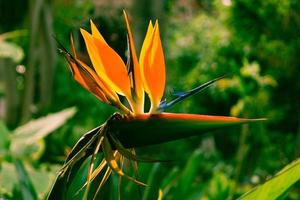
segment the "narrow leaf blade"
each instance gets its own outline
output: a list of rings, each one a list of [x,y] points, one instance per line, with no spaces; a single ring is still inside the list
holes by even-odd
[[[297,160],[288,165],[278,173],[272,178],[261,185],[248,192],[240,197],[239,200],[246,200],[263,199],[274,200],[281,196],[284,192],[285,192],[295,183],[300,180],[300,159]]]
[[[17,175],[19,182],[22,195],[22,196],[24,199],[33,200],[37,199],[37,195],[34,187],[23,164],[20,160],[16,160],[15,162],[15,166],[17,174]]]

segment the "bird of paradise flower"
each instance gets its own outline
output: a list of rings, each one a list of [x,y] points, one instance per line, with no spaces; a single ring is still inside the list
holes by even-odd
[[[78,58],[74,46],[73,38],[71,36],[71,43],[72,53],[69,53],[59,42],[60,48],[69,65],[75,80],[85,88],[96,96],[100,101],[118,108],[122,113],[115,113],[103,124],[87,133],[79,140],[70,153],[47,199],[66,199],[67,191],[74,177],[85,160],[91,157],[86,182],[82,187],[86,189],[84,198],[88,199],[90,183],[105,170],[104,174],[95,193],[92,198],[96,198],[99,191],[109,177],[112,172],[140,185],[147,185],[124,173],[122,168],[125,158],[133,162],[133,166],[137,171],[137,161],[148,162],[160,161],[136,155],[134,148],[147,145],[157,144],[200,134],[217,128],[254,121],[259,119],[243,119],[231,117],[170,113],[163,112],[168,108],[195,94],[223,77],[217,78],[186,92],[175,93],[176,98],[169,102],[162,100],[166,80],[164,55],[160,37],[158,20],[154,25],[150,21],[138,60],[128,16],[124,10],[125,21],[128,33],[127,37],[128,45],[128,59],[126,65],[121,58],[107,43],[93,22],[91,20],[91,34],[84,29],[80,29],[93,67],[86,64]],[[149,111],[144,111],[145,92],[149,97],[151,104]],[[99,152],[103,152],[103,159],[99,165],[95,166],[96,157]],[[125,96],[127,104],[121,102],[119,96]],[[143,130],[142,133],[136,130]]]

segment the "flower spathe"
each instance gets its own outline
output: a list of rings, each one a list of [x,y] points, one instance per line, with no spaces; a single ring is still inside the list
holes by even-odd
[[[79,29],[84,40],[88,54],[93,67],[88,66],[77,58],[75,50],[73,59],[67,59],[72,70],[75,80],[95,95],[99,99],[103,102],[117,107],[127,114],[136,115],[144,113],[144,93],[147,93],[151,102],[150,114],[159,112],[158,108],[164,92],[165,82],[165,64],[163,50],[160,37],[158,21],[153,27],[151,20],[142,46],[140,55],[138,60],[132,33],[128,17],[124,10],[125,21],[128,33],[129,53],[128,59],[132,59],[126,65],[121,57],[109,45],[105,40],[91,19],[91,34],[83,29]],[[130,106],[126,107],[119,99],[118,95],[125,96]],[[75,45],[71,42],[73,50]]]

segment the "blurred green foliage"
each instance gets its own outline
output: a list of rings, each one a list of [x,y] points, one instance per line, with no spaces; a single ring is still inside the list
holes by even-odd
[[[22,65],[27,69],[30,58],[29,49],[30,39],[28,35],[5,38],[1,38],[3,34],[13,31],[27,29],[30,35],[31,18],[34,11],[30,9],[30,4],[41,2],[51,9],[53,34],[69,49],[69,35],[74,34],[76,46],[82,59],[89,63],[83,41],[78,31],[80,27],[87,28],[91,17],[109,42],[124,59],[126,48],[126,35],[122,12],[125,7],[132,15],[132,25],[135,31],[133,34],[143,38],[146,28],[138,19],[148,20],[154,16],[158,16],[160,21],[167,68],[167,84],[164,96],[170,101],[173,91],[184,91],[224,74],[228,74],[225,78],[201,93],[169,110],[175,112],[227,115],[250,118],[265,117],[269,119],[267,123],[220,130],[200,137],[137,149],[139,154],[174,160],[168,163],[153,164],[141,164],[139,170],[140,179],[148,183],[152,187],[140,188],[127,180],[122,181],[122,197],[126,199],[139,198],[144,200],[157,198],[159,189],[163,192],[163,199],[226,199],[235,198],[261,183],[300,155],[300,84],[299,79],[300,35],[300,2],[295,0],[274,1],[270,0],[261,1],[241,0],[192,0],[188,1],[176,0],[154,1],[153,2],[132,0],[129,5],[120,0],[110,4],[103,1],[57,0],[53,1],[29,0],[0,1],[0,2],[0,45],[10,44],[8,50],[15,51],[16,55],[9,66],[0,65],[0,116],[7,124],[0,122],[0,175],[15,174],[12,158],[7,155],[11,132],[7,127],[14,129],[21,124],[24,92],[28,83],[25,72],[15,70],[17,65]],[[34,79],[37,83],[34,87],[33,100],[30,104],[30,112],[34,118],[75,105],[78,111],[75,116],[52,134],[40,140],[35,144],[39,150],[38,157],[23,159],[25,168],[29,169],[27,175],[22,173],[22,165],[17,165],[21,175],[30,177],[38,194],[32,194],[43,198],[46,190],[35,187],[48,188],[50,183],[39,182],[39,178],[48,175],[54,178],[56,166],[62,164],[68,152],[83,133],[103,122],[115,109],[101,103],[91,94],[75,83],[65,61],[60,57],[53,68],[53,84],[50,104],[45,107],[40,107],[40,75],[35,68]],[[102,192],[105,199],[116,199],[118,177],[112,176]],[[9,122],[5,112],[9,112],[6,100],[14,90],[19,101],[16,101],[15,121]],[[0,184],[0,196],[9,199],[15,197],[23,186],[15,184],[7,188]],[[285,199],[300,199],[299,187],[295,187],[285,195]],[[6,89],[8,83],[16,83],[16,90]],[[12,70],[14,74],[11,79],[7,79],[8,70]],[[29,183],[24,183],[27,189],[31,187]],[[19,56],[24,51],[24,58]],[[38,174],[32,175],[31,170]],[[136,8],[142,9],[137,12]]]
[[[31,121],[19,127],[12,131],[9,131],[2,121],[0,121],[0,135],[1,139],[0,152],[0,191],[1,197],[12,199],[41,199],[47,194],[51,187],[51,184],[55,177],[55,172],[59,169],[57,164],[53,164],[41,163],[40,160],[45,148],[44,138],[51,133],[63,125],[70,118],[75,114],[76,110],[75,108],[69,108],[60,112],[48,115]]]

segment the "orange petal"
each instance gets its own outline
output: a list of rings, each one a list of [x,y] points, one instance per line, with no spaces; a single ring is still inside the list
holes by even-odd
[[[148,27],[146,35],[142,46],[140,54],[139,61],[141,68],[141,74],[144,87],[147,93],[150,94],[150,90],[145,79],[145,74],[144,70],[148,65],[148,60],[146,60],[146,55],[150,46],[153,36],[153,26],[151,21],[150,20]]]
[[[137,58],[135,46],[131,29],[127,13],[126,14],[125,10],[123,11],[126,23],[126,27],[127,27],[129,41],[130,49],[130,54],[132,58],[133,62],[134,82],[135,90],[138,100],[136,101],[142,105],[139,106],[143,107],[144,95],[144,91],[141,78],[141,75],[139,63]]]
[[[67,61],[71,70],[73,76],[76,81],[85,88],[88,89],[88,86],[81,75],[79,70],[76,64],[69,59],[67,59]]]
[[[81,33],[85,41],[86,47],[92,63],[94,68],[97,73],[110,88],[114,91],[122,95],[125,95],[127,98],[130,97],[130,82],[125,65],[119,55],[110,47],[105,43],[89,34],[86,30],[81,29]]]
[[[73,73],[74,75],[74,79],[80,83],[84,87],[89,90],[88,87],[89,87],[83,79],[81,74],[88,74],[89,77],[93,77],[92,78],[97,84],[101,89],[102,94],[103,92],[106,100],[106,97],[113,100],[114,101],[118,101],[118,97],[115,92],[110,89],[104,82],[101,78],[102,77],[98,77],[96,73],[88,66],[83,62],[78,59],[77,54],[75,49],[74,40],[72,36],[71,37],[71,47],[75,60],[71,61],[71,59],[69,62],[71,66],[72,63],[72,71],[77,73]]]
[[[100,100],[104,102],[109,104],[110,103],[105,94],[99,86],[98,84],[95,80],[92,75],[85,70],[76,63],[73,61],[69,59],[67,59],[75,80],[85,88],[92,93]]]
[[[90,21],[91,28],[92,34],[92,36],[98,39],[106,44],[107,44],[105,40],[95,25],[91,19]]]
[[[115,85],[120,90],[119,94],[123,94],[127,97],[131,97],[130,85],[130,81],[126,67],[121,57],[110,47],[99,40],[95,38],[94,37],[94,41],[97,48],[103,64],[102,66],[104,69],[108,77]],[[97,68],[94,68],[100,77],[102,75],[97,72],[100,71],[101,73],[102,69],[97,71]]]
[[[81,61],[77,59],[77,61],[81,66],[81,68],[85,71],[87,71],[84,73],[88,73],[101,89],[103,93],[104,93],[106,97],[114,101],[114,102],[119,101],[119,99],[116,93],[109,88],[107,84],[94,72],[91,68]]]
[[[159,104],[163,95],[165,84],[165,64],[163,51],[160,37],[159,32],[159,28],[157,20],[153,29],[151,22],[150,22],[146,36],[143,45],[140,57],[140,62],[143,80],[145,89],[149,96],[151,101],[151,112],[155,112],[155,111]]]

